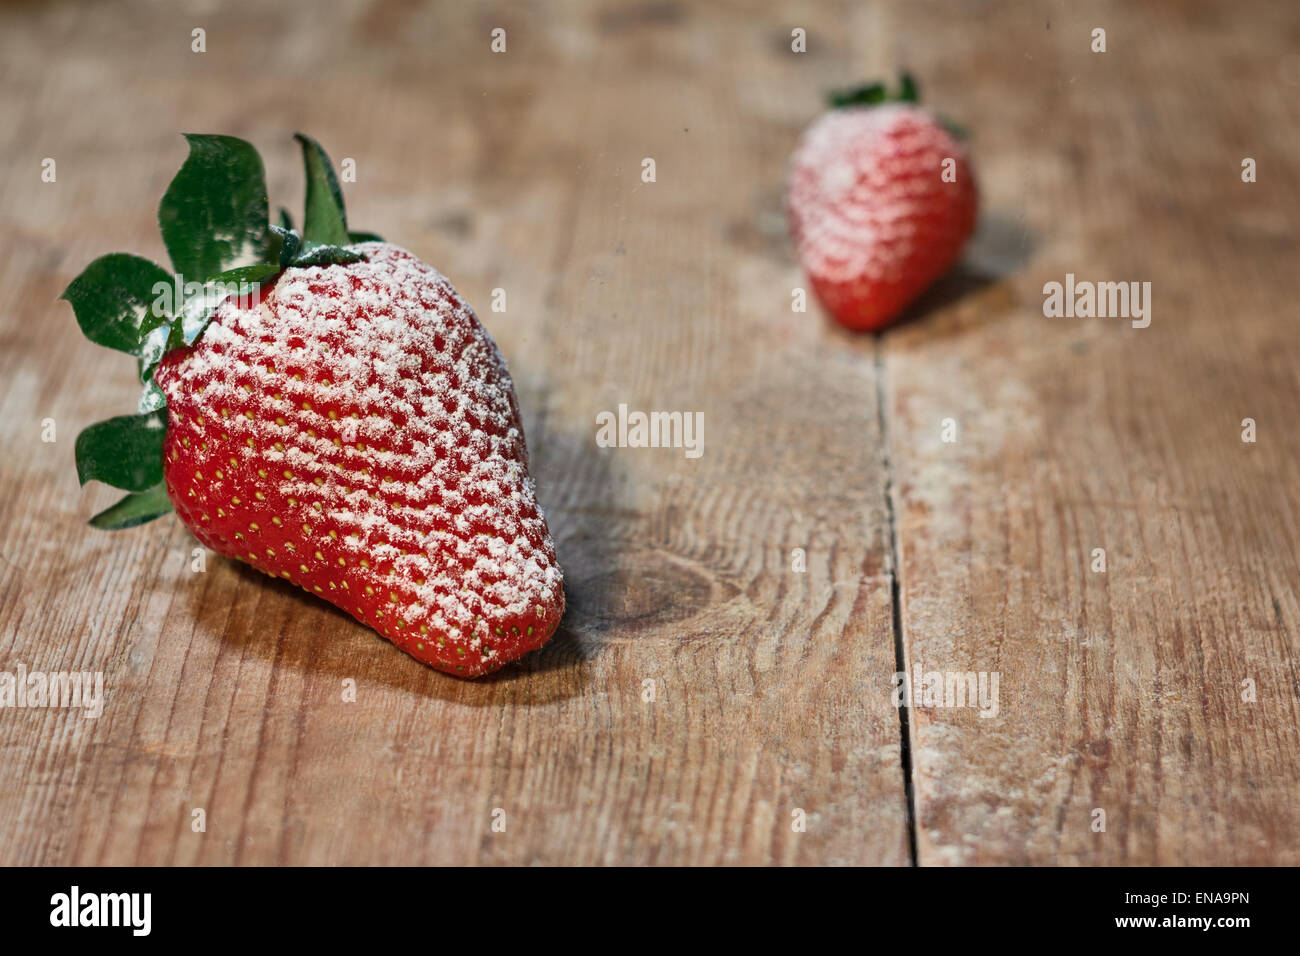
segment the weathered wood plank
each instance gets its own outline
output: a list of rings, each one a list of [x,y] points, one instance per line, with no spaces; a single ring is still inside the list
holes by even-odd
[[[780,42],[790,26],[735,10],[664,5],[417,9],[385,4],[360,12],[311,4],[310,14],[279,7],[192,14],[89,6],[6,12],[0,59],[8,90],[0,125],[8,232],[0,260],[0,436],[9,452],[0,463],[0,666],[103,670],[109,699],[101,719],[38,709],[0,713],[0,863],[906,863],[908,854],[897,714],[873,688],[894,667],[887,529],[873,347],[790,312],[790,289],[800,281],[782,240],[779,186],[787,153],[835,57],[796,65]],[[554,643],[520,667],[473,684],[426,670],[325,604],[210,555],[205,573],[189,571],[191,540],[173,518],[114,536],[89,532],[83,519],[112,496],[101,488],[78,494],[70,454],[77,429],[135,402],[129,364],[81,340],[57,294],[90,257],[119,247],[163,259],[153,207],[184,153],[181,129],[245,135],[264,150],[273,199],[298,207],[300,180],[288,133],[301,127],[358,164],[358,182],[346,187],[353,221],[395,239],[447,273],[493,329],[516,374],[536,477],[568,576],[569,616]],[[596,448],[594,415],[619,406],[704,413],[704,451]],[[488,30],[507,27],[508,55],[489,53]],[[822,11],[826,41],[842,60],[832,9]],[[39,184],[39,160],[58,159],[58,184]],[[208,53],[189,52],[192,27],[208,29]],[[58,442],[39,442],[42,418],[57,420]],[[489,312],[492,289],[507,290],[507,313]],[[656,158],[658,182],[640,182],[643,157]],[[207,833],[191,832],[191,810],[206,809]],[[791,571],[793,548],[807,549],[807,573]],[[340,701],[343,679],[356,679],[359,701]],[[791,831],[793,809],[808,812],[808,832]],[[493,808],[506,810],[507,832],[491,832]]]
[[[986,229],[965,294],[886,339],[887,418],[902,550],[902,613],[907,661],[916,671],[1000,671],[1000,713],[987,720],[971,709],[915,708],[909,713],[920,863],[1295,864],[1300,858],[1300,693],[1296,682],[1300,579],[1295,410],[1300,391],[1292,289],[1297,213],[1296,105],[1293,42],[1300,24],[1294,7],[1264,4],[1168,8],[1117,4],[1098,9],[1059,4],[1033,17],[1008,4],[963,15],[932,10],[904,36],[904,50],[958,119],[979,118],[973,143],[985,193]],[[1081,279],[1152,282],[1152,322],[1144,330],[1118,319],[1044,318],[1042,286],[1069,272]],[[995,49],[968,45],[969,34],[996,22]],[[1089,52],[1090,30],[1108,29],[1108,53]],[[1259,182],[1241,182],[1241,160],[1257,159]],[[1244,418],[1258,422],[1258,442],[1242,443]],[[1107,572],[1093,572],[1094,548],[1106,549]],[[958,440],[942,442],[941,422],[955,420]],[[1106,811],[1106,832],[1093,830],[1095,808]],[[1258,689],[1253,704],[1241,696],[1248,677]]]

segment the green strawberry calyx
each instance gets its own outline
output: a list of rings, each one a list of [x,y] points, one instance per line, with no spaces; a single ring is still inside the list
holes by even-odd
[[[905,71],[900,74],[897,87],[891,91],[884,82],[876,82],[829,92],[826,97],[827,105],[834,109],[871,107],[891,103],[920,105],[920,87],[911,73]],[[959,125],[939,115],[936,119],[954,138],[961,140],[968,138],[968,131]]]
[[[913,76],[907,72],[900,73],[898,88],[891,93],[883,82],[875,82],[845,89],[832,91],[827,94],[827,104],[833,108],[872,106],[888,103],[919,103],[919,89]]]
[[[85,428],[75,440],[75,459],[81,485],[95,479],[128,492],[125,498],[90,519],[91,526],[116,530],[141,524],[172,510],[163,482],[163,448],[167,418],[166,399],[152,375],[167,353],[195,344],[220,306],[231,295],[256,297],[286,269],[356,262],[365,257],[354,245],[380,239],[372,233],[348,231],[343,196],[328,156],[314,139],[298,133],[306,174],[306,209],[301,233],[283,208],[271,224],[263,161],[250,143],[227,135],[185,134],[191,151],[161,199],[157,219],[173,272],[135,255],[115,252],[92,261],[60,296],[71,304],[80,329],[92,342],[135,356],[143,389],[136,414],[115,417]]]

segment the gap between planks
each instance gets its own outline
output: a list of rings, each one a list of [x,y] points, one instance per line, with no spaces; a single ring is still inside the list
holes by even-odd
[[[884,356],[884,334],[879,332],[874,335],[875,341],[874,358],[876,375],[878,430],[885,481],[884,492],[889,539],[892,624],[895,659],[895,674],[904,674],[904,680],[910,680],[903,639],[900,575],[902,564],[894,498],[894,483],[890,439],[886,406],[888,394]],[[900,764],[904,785],[907,822],[909,866],[919,866],[917,843],[917,811],[913,786],[909,720],[906,706],[899,706]]]

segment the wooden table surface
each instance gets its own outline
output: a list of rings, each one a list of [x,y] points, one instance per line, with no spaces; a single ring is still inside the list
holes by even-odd
[[[1280,3],[690,4],[544,4],[13,5],[0,10],[0,192],[0,669],[103,671],[107,697],[101,718],[53,708],[0,709],[0,864],[610,863],[767,864],[1251,864],[1300,862],[1300,511],[1296,305],[1300,8]],[[346,191],[351,221],[396,241],[448,275],[485,320],[513,369],[541,499],[567,576],[568,616],[550,646],[489,679],[466,683],[425,668],[332,607],[214,555],[191,572],[191,537],[174,517],[114,535],[84,525],[114,493],[76,484],[72,440],[90,422],[134,409],[131,363],[82,339],[60,291],[95,255],[122,249],[164,261],[155,206],[186,152],[180,131],[233,133],[263,150],[273,203],[301,207],[298,128],[358,168]],[[784,231],[784,163],[824,90],[906,66],[917,72],[928,100],[968,128],[983,199],[981,227],[961,267],[886,335],[856,337],[790,305],[802,278]],[[1043,285],[1069,273],[1083,279],[1152,282],[1151,323],[1043,317]],[[596,447],[595,415],[619,407],[703,412],[705,453]],[[891,676],[907,672],[998,672],[999,709],[893,707]],[[492,28],[507,29],[507,53],[490,52]],[[1090,52],[1092,28],[1107,30],[1107,53]],[[790,52],[793,28],[807,30],[807,54]],[[1241,182],[1242,158],[1257,161],[1257,183]],[[507,312],[490,311],[492,289],[507,290]],[[41,182],[43,158],[56,159],[57,182]],[[191,52],[193,28],[206,29],[206,53]]]

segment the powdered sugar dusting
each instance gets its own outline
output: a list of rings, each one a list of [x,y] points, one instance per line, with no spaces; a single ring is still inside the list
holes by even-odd
[[[169,490],[187,524],[212,548],[293,580],[350,611],[406,649],[437,666],[470,674],[489,670],[548,638],[563,609],[562,577],[528,467],[512,382],[494,342],[444,277],[403,250],[381,242],[358,245],[368,261],[349,265],[288,269],[259,304],[227,300],[194,349],[164,362],[157,375],[171,410],[167,454]]]

